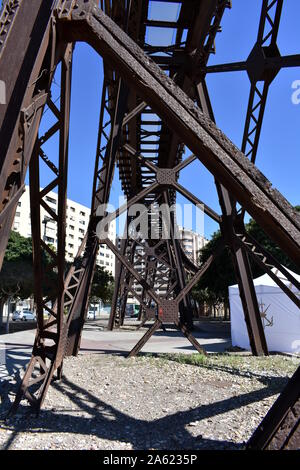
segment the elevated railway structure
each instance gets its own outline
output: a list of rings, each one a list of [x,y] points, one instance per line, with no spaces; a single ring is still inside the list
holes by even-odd
[[[172,0],[178,7],[177,15],[167,20],[152,19],[149,7],[155,0],[64,0],[8,0],[3,3],[0,22],[0,79],[6,83],[6,103],[0,105],[0,264],[3,259],[18,201],[24,189],[25,175],[29,171],[37,324],[37,331],[32,355],[11,411],[15,412],[24,397],[38,413],[52,379],[61,377],[64,357],[78,354],[99,244],[106,243],[114,253],[118,262],[109,328],[123,323],[128,292],[139,298],[143,320],[153,319],[153,324],[129,355],[135,355],[155,331],[166,323],[174,323],[200,352],[201,347],[192,334],[192,306],[190,291],[226,246],[230,249],[238,283],[252,350],[254,355],[267,355],[268,351],[251,273],[250,258],[268,273],[299,308],[300,301],[291,286],[300,287],[294,276],[245,231],[244,220],[246,210],[295,264],[300,265],[300,216],[257,168],[256,159],[269,88],[281,68],[300,66],[300,55],[282,57],[276,43],[284,0],[262,0],[260,19],[256,41],[246,61],[208,66],[209,55],[215,52],[216,35],[220,35],[224,11],[232,6],[229,0]],[[66,272],[65,255],[66,206],[69,158],[68,151],[73,48],[77,41],[87,42],[102,56],[104,75],[92,195],[90,224],[73,265]],[[247,70],[250,90],[241,149],[237,148],[216,125],[206,82],[206,74]],[[176,216],[172,212],[167,220],[156,208],[164,204],[171,207],[179,193],[195,205],[201,205],[206,215],[219,224],[223,238],[213,254],[203,265],[196,265],[186,256],[176,235]],[[299,368],[248,443],[248,448],[271,449],[291,449],[300,447]],[[180,171],[197,160],[213,175],[220,205],[218,213],[195,195],[179,183]],[[126,235],[118,246],[99,233],[99,224],[127,213]],[[106,209],[116,165],[127,203],[108,215]],[[40,234],[41,206],[57,224],[57,251],[46,244]],[[52,261],[47,269],[57,274],[57,296],[53,308],[49,308],[43,280],[49,273],[43,268],[42,259],[45,250]],[[141,203],[149,221],[148,228],[136,234],[134,206]],[[61,91],[59,104],[51,96],[51,84],[59,65],[61,76]],[[44,109],[51,111],[55,122],[43,133],[39,129]],[[44,144],[58,136],[59,148],[57,155],[47,155]],[[45,198],[52,189],[58,192],[58,205],[56,213]],[[49,180],[44,189],[40,189],[40,172],[43,165],[48,167]],[[165,38],[155,43],[149,39],[149,30],[158,29],[157,37]],[[290,281],[290,287],[282,283],[282,273]],[[142,260],[143,269],[136,270],[137,259]],[[166,286],[163,293],[156,291],[159,284]],[[46,308],[51,317],[45,321],[43,313]],[[162,235],[167,228],[169,237]],[[142,287],[138,294],[135,285]]]

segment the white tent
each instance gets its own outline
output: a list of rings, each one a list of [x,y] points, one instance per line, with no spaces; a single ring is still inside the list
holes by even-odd
[[[278,286],[268,274],[265,274],[254,280],[255,289],[263,322],[266,339],[269,351],[296,353],[300,353],[300,310],[296,305]],[[246,324],[244,318],[244,314],[239,293],[238,285],[229,286],[229,297],[231,317],[231,337],[233,346],[237,346],[250,351],[250,346]],[[296,295],[300,298],[300,293],[275,267],[271,270],[287,285],[291,288]],[[300,276],[289,270],[296,280],[300,282]]]

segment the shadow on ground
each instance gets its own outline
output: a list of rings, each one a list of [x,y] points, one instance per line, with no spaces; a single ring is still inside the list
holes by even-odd
[[[6,346],[13,346],[13,349],[7,349],[1,350],[2,355],[0,363],[0,381],[9,379],[13,378],[18,381],[21,373],[26,367],[29,362],[32,350],[32,345],[20,345],[13,343],[6,343]]]
[[[76,405],[77,410],[56,407],[51,410],[41,410],[39,417],[33,417],[28,406],[20,406],[18,413],[7,421],[3,421],[8,410],[17,386],[6,381],[0,387],[2,405],[1,406],[1,427],[12,431],[2,449],[10,449],[19,433],[25,432],[35,434],[41,432],[53,432],[78,434],[86,436],[93,436],[110,441],[120,441],[131,443],[133,449],[212,449],[217,450],[234,449],[238,450],[244,447],[243,443],[237,444],[229,441],[204,439],[200,436],[194,437],[186,427],[189,423],[220,415],[234,409],[240,409],[245,406],[271,396],[280,392],[287,382],[288,378],[263,378],[264,387],[259,390],[228,398],[218,402],[205,405],[150,421],[137,419],[120,411],[64,377],[61,382],[53,382],[52,386],[65,395]],[[75,415],[78,411],[82,412],[82,416]]]

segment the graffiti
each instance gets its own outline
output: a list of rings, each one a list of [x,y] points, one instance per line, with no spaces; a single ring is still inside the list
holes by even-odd
[[[265,304],[261,301],[259,305],[260,313],[262,320],[264,330],[267,327],[272,327],[274,323],[273,320],[273,316],[269,319],[267,316],[267,312],[270,306],[270,303],[265,309]]]

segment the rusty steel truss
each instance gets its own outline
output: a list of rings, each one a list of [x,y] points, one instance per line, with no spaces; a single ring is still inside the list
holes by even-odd
[[[215,52],[215,39],[220,30],[224,11],[232,6],[229,0],[171,0],[180,7],[176,21],[151,20],[148,0],[51,0],[8,0],[3,3],[0,22],[0,79],[6,82],[6,105],[0,104],[0,266],[3,259],[18,201],[24,189],[25,176],[29,169],[37,331],[31,358],[11,411],[15,412],[22,399],[26,398],[37,413],[42,405],[48,388],[55,375],[61,377],[64,357],[78,354],[99,245],[105,242],[116,256],[116,276],[109,328],[123,324],[128,293],[139,299],[141,325],[150,320],[154,323],[128,355],[135,355],[156,330],[166,324],[174,324],[200,352],[204,351],[192,334],[193,322],[193,302],[189,293],[226,246],[230,249],[241,296],[252,352],[256,355],[267,355],[268,351],[251,272],[250,258],[263,268],[299,308],[300,302],[292,286],[300,290],[299,282],[269,253],[245,231],[244,218],[246,210],[295,264],[300,265],[300,217],[286,199],[276,190],[255,165],[258,147],[269,88],[281,68],[300,66],[300,55],[282,57],[277,46],[277,37],[284,0],[263,0],[256,43],[245,62],[207,66],[210,54]],[[73,47],[78,40],[88,43],[102,56],[104,75],[89,227],[75,260],[66,273],[65,259],[66,207],[70,105]],[[206,82],[206,74],[246,70],[251,85],[241,150],[237,148],[216,125]],[[168,220],[152,209],[162,204],[172,206],[178,192],[195,205],[201,204],[206,215],[219,224],[223,238],[212,256],[201,267],[189,259],[176,235],[177,225],[174,213]],[[248,443],[250,449],[300,448],[300,379],[299,368]],[[116,165],[127,203],[109,215],[109,221],[127,212],[126,235],[118,244],[97,237],[96,228],[107,214],[99,215],[97,208],[107,206]],[[179,172],[197,159],[213,175],[220,205],[219,214],[179,183]],[[137,238],[129,230],[133,218],[130,209],[136,203],[142,203],[158,237],[149,237],[149,233]],[[57,249],[46,244],[41,233],[41,207],[57,225]],[[153,45],[146,42],[147,27],[173,29],[173,42],[163,45]],[[56,303],[49,309],[43,281],[51,270],[57,274]],[[58,65],[61,73],[61,88],[59,104],[52,99],[51,86]],[[50,110],[56,121],[45,133],[38,132],[45,108]],[[47,155],[43,145],[55,136],[59,142],[58,156]],[[47,165],[50,176],[46,188],[40,189],[40,165]],[[46,195],[54,189],[58,194],[57,213],[47,204]],[[42,257],[45,251],[51,259],[50,265],[43,269]],[[171,235],[166,239],[160,235],[167,226]],[[281,281],[282,274],[290,281],[289,287]],[[184,158],[185,145],[193,154]],[[50,312],[49,320],[44,319],[44,308]]]

